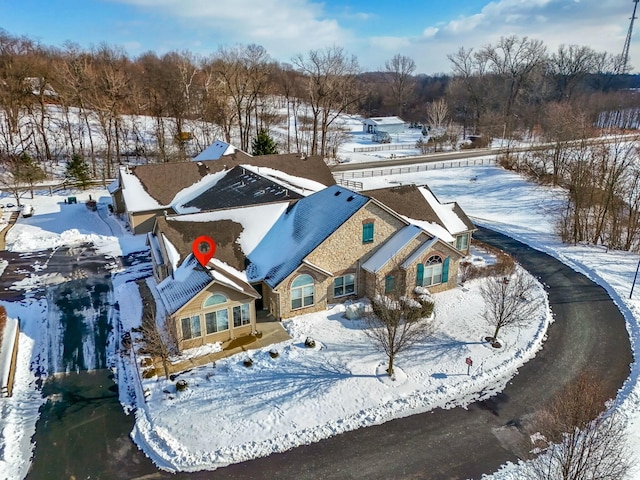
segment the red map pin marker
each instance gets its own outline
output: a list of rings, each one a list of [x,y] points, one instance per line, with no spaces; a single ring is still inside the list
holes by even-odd
[[[216,244],[214,240],[207,236],[200,236],[192,243],[192,251],[201,266],[205,267],[208,263],[213,257],[215,253],[216,248]]]

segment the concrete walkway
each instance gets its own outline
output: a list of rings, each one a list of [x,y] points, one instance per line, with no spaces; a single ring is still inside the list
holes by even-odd
[[[6,250],[6,235],[11,228],[16,222],[19,216],[19,212],[12,212],[10,216],[9,220],[6,226],[0,232],[0,250]]]

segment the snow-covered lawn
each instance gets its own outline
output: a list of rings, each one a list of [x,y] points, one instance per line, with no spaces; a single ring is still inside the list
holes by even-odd
[[[156,463],[168,469],[185,470],[210,469],[285,450],[344,432],[436,408],[463,405],[502,390],[517,369],[541,347],[550,319],[544,290],[538,285],[536,293],[541,307],[528,328],[506,330],[499,336],[505,347],[497,350],[481,340],[493,331],[481,317],[484,305],[479,292],[479,281],[471,281],[460,288],[435,295],[435,312],[436,334],[396,358],[394,380],[386,374],[386,357],[374,347],[363,331],[366,322],[358,319],[348,320],[344,315],[345,305],[337,305],[326,311],[297,317],[283,323],[293,340],[259,350],[246,352],[188,372],[178,377],[188,382],[188,390],[176,392],[176,382],[163,379],[143,380],[142,386],[147,392],[147,404],[138,402],[136,429],[134,437]],[[315,348],[304,347],[307,336],[316,340]],[[254,361],[252,367],[245,367],[242,361],[249,357]],[[465,359],[474,360],[469,376]],[[277,350],[279,357],[271,358],[270,349]]]

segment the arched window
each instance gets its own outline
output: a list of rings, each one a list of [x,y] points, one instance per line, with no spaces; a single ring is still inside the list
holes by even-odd
[[[226,303],[228,300],[226,296],[222,294],[214,294],[207,298],[207,299],[204,303],[203,307],[208,307],[218,305],[224,303]]]
[[[441,257],[437,255],[433,255],[425,263],[423,268],[422,285],[427,286],[434,285],[442,283],[443,261]]]
[[[312,277],[307,274],[303,274],[294,279],[291,285],[291,308],[296,309],[309,306],[314,304],[314,282]]]

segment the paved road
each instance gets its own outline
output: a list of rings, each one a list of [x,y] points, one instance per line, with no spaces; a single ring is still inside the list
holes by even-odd
[[[342,172],[362,170],[376,168],[383,168],[439,162],[469,159],[493,155],[499,155],[506,152],[513,153],[532,151],[540,151],[553,148],[553,144],[537,144],[535,145],[515,146],[500,148],[467,149],[451,152],[442,152],[416,156],[391,159],[378,160],[369,162],[346,163],[330,166],[333,172]],[[632,134],[619,137],[596,137],[585,140],[586,143],[594,145],[605,143],[611,143],[618,142],[622,140],[636,140],[639,135]],[[583,142],[580,140],[568,142],[578,145]]]
[[[550,303],[556,318],[549,331],[549,337],[542,351],[522,368],[503,393],[486,401],[473,404],[467,409],[439,410],[389,422],[382,425],[354,431],[284,453],[231,466],[212,472],[190,475],[177,474],[170,478],[251,479],[454,479],[478,478],[484,473],[491,473],[507,460],[514,461],[526,452],[527,438],[518,430],[532,412],[584,369],[593,367],[606,389],[608,396],[614,396],[628,375],[632,356],[623,317],[604,290],[586,278],[545,254],[533,250],[518,242],[488,230],[480,229],[475,237],[512,253],[521,264],[548,286]],[[143,478],[165,478],[163,473]]]

